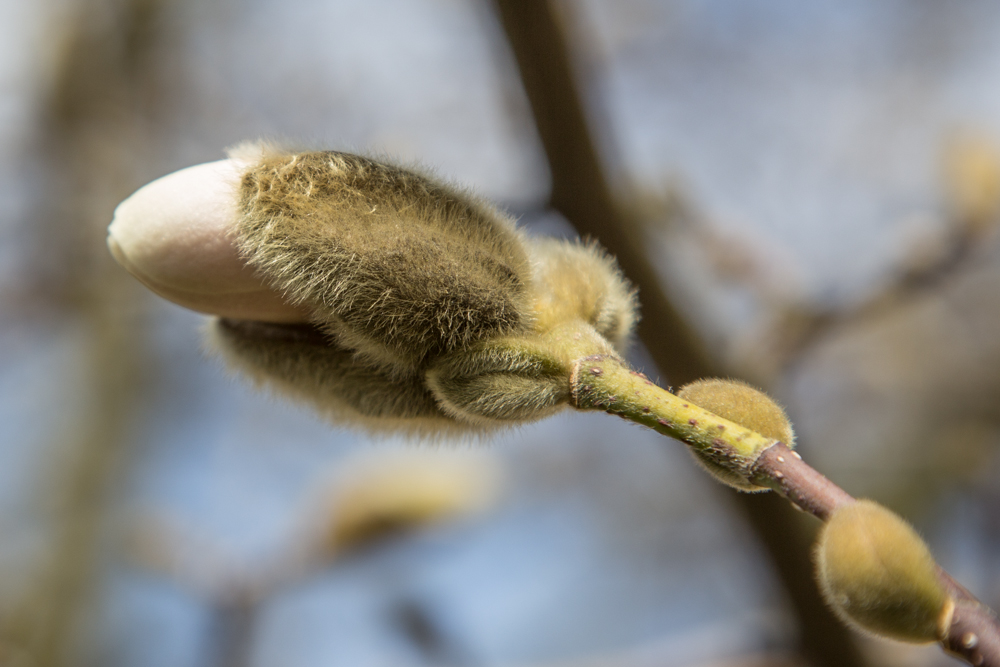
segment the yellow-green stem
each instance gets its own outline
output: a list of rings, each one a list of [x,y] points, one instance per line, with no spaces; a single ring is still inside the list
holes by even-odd
[[[684,442],[694,449],[708,456],[715,462],[749,479],[753,474],[753,466],[760,454],[778,442],[690,403],[651,382],[646,376],[629,368],[618,359],[605,355],[595,355],[579,360],[574,369],[571,381],[572,401],[575,408],[583,410],[599,410],[614,414]]]
[[[642,374],[631,369],[617,357],[599,354],[581,358],[573,364],[571,380],[571,400],[574,407],[583,410],[599,410],[617,415],[682,441],[694,449],[711,457],[713,461],[741,475],[755,484],[770,487],[804,510],[825,521],[838,507],[855,502],[848,494],[814,470],[781,443],[713,414],[657,386]],[[951,619],[941,644],[948,653],[978,667],[1000,667],[1000,625],[992,611],[937,566],[938,576],[954,606]]]

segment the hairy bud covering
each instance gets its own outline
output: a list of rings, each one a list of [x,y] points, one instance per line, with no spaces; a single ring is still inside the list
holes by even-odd
[[[249,376],[259,385],[312,405],[322,414],[339,423],[378,432],[404,431],[429,435],[459,429],[453,420],[439,409],[435,400],[419,376],[402,380],[389,377],[385,372],[358,362],[351,351],[339,348],[314,328],[304,326],[298,329],[244,321],[218,319],[212,322],[209,339],[212,345],[221,352],[231,366]]]
[[[535,265],[536,296],[534,304],[535,330],[543,332],[570,321],[578,319],[588,323],[601,335],[611,342],[620,353],[624,351],[638,319],[636,291],[622,274],[614,258],[593,242],[585,244],[553,239],[536,239],[531,243],[531,255]]]
[[[109,232],[109,246],[118,261],[156,292],[182,305],[222,317],[211,326],[210,342],[234,367],[270,389],[308,403],[336,421],[373,430],[404,430],[421,434],[476,431],[542,418],[567,404],[572,361],[582,356],[622,352],[637,319],[635,292],[610,256],[595,244],[524,238],[509,218],[482,200],[415,172],[355,155],[337,152],[292,152],[251,142],[236,149],[229,159],[176,172],[145,186],[119,206]]]
[[[240,190],[241,221],[238,226],[238,243],[247,260],[294,302],[312,309],[313,317],[340,342],[379,366],[404,374],[418,368],[428,357],[527,328],[529,321],[530,266],[520,236],[509,219],[484,202],[415,173],[354,155],[332,151],[266,155],[244,173]]]
[[[462,421],[475,424],[512,423],[536,420],[550,415],[567,405],[570,393],[569,384],[570,369],[548,350],[539,339],[500,339],[485,343],[472,349],[454,352],[446,356],[427,373],[428,385],[444,411]]]
[[[766,437],[777,439],[789,447],[794,447],[794,430],[783,409],[766,394],[741,381],[721,379],[702,379],[686,385],[676,394],[680,397],[735,423],[755,431]],[[696,460],[711,474],[724,483],[740,490],[749,492],[764,491],[768,488],[752,484],[745,476],[736,471],[723,467],[698,451],[692,450]]]
[[[939,640],[947,627],[953,605],[937,576],[935,563],[925,544],[912,528],[896,514],[872,501],[861,500],[838,509],[823,528],[816,550],[817,577],[827,603],[845,620],[872,634],[908,642],[921,643]]]

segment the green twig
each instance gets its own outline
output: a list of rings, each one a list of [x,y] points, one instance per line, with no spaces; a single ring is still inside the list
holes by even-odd
[[[600,410],[651,428],[660,433],[680,440],[715,463],[756,484],[770,488],[801,509],[824,521],[839,507],[854,502],[853,498],[802,460],[800,455],[782,443],[715,415],[655,385],[644,375],[629,368],[615,356],[594,355],[582,358],[576,363],[570,381],[572,406],[582,410]],[[946,635],[940,642],[945,651],[978,667],[1000,667],[1000,626],[994,613],[938,567],[938,577],[955,606]]]

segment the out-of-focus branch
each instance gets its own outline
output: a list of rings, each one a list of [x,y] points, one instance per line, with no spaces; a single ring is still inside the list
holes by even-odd
[[[552,182],[551,204],[583,234],[595,237],[617,257],[625,273],[639,286],[644,315],[638,333],[662,373],[674,384],[682,384],[697,378],[716,374],[704,349],[660,285],[658,276],[644,251],[636,225],[617,208],[589,129],[589,124],[574,77],[567,41],[549,0],[493,0],[512,49],[550,167]],[[783,501],[769,494],[760,496],[740,495],[737,501],[768,552],[800,620],[802,652],[815,664],[842,667],[859,666],[865,663],[846,631],[825,607],[812,580],[809,551],[811,540]]]
[[[943,197],[946,204],[944,226],[935,232],[926,231],[909,239],[908,248],[885,282],[860,302],[848,305],[822,308],[805,304],[777,303],[775,318],[767,339],[755,347],[766,350],[755,363],[773,374],[794,368],[824,341],[839,334],[885,317],[930,294],[939,293],[977,264],[986,261],[996,243],[1000,226],[1000,150],[989,137],[971,134],[953,140],[948,144],[944,162]],[[745,276],[739,276],[743,284],[753,283]]]
[[[552,184],[550,204],[570,221],[581,234],[597,238],[617,258],[627,274],[640,288],[643,316],[639,326],[639,334],[662,372],[675,384],[683,384],[711,373],[711,365],[703,346],[658,284],[657,274],[643,249],[638,231],[616,206],[588,127],[588,123],[574,80],[564,37],[548,3],[525,0],[498,0],[496,4],[520,70],[522,81],[532,107],[537,128],[549,162]]]
[[[339,462],[337,477],[325,480],[314,499],[301,511],[299,527],[273,556],[252,564],[242,564],[209,536],[155,516],[145,517],[135,528],[130,550],[137,564],[147,571],[159,573],[207,600],[213,611],[216,638],[213,664],[223,667],[244,667],[253,663],[252,650],[262,609],[278,595],[349,559],[370,555],[372,550],[420,531],[485,510],[495,500],[500,480],[498,464],[491,457],[430,454],[423,451],[402,450],[389,455],[386,451]],[[429,609],[420,599],[399,599],[390,615],[390,621],[426,658],[428,664],[468,664],[463,646],[437,624]]]
[[[81,2],[73,9],[78,13],[61,40],[52,40],[60,51],[54,81],[37,142],[47,180],[43,200],[35,207],[33,277],[29,298],[39,310],[52,312],[82,334],[81,365],[84,373],[74,409],[65,411],[80,417],[63,427],[38,498],[52,508],[51,538],[34,574],[24,603],[2,624],[2,631],[23,661],[33,667],[54,667],[78,663],[79,623],[90,607],[99,570],[100,536],[106,527],[108,503],[127,443],[126,431],[140,397],[143,376],[140,344],[129,322],[136,312],[130,303],[137,291],[121,276],[106,255],[102,232],[114,203],[134,185],[127,159],[139,87],[150,85],[144,57],[155,17],[156,3],[149,0],[122,0],[115,2]]]

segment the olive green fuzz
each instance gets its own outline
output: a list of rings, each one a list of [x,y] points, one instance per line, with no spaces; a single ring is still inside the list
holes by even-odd
[[[938,576],[936,563],[922,539],[902,518],[873,501],[860,500],[837,508],[823,529],[816,548],[816,574],[825,599],[838,615],[848,622],[875,635],[908,642],[922,643],[940,640],[947,636],[954,605]]]
[[[753,465],[761,454],[778,441],[718,416],[674,395],[653,383],[645,375],[627,368],[622,362],[606,355],[595,355],[580,360],[575,367],[571,381],[571,400],[574,407],[583,410],[601,410],[651,428],[663,434],[683,441],[699,453],[748,481],[753,475]],[[767,480],[754,479],[759,484]]]

